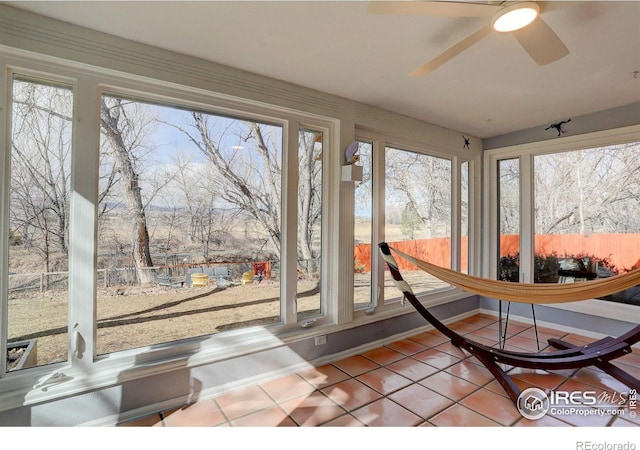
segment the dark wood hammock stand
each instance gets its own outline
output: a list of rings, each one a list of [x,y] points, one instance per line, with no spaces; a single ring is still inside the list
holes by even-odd
[[[465,350],[479,360],[491,373],[516,405],[521,391],[511,378],[499,365],[503,364],[509,366],[535,369],[554,370],[581,368],[589,366],[595,366],[629,387],[640,392],[640,381],[609,361],[632,352],[631,346],[640,341],[640,324],[617,338],[607,337],[580,347],[556,338],[548,339],[549,344],[558,350],[539,353],[517,352],[486,346],[458,334],[432,315],[415,296],[410,286],[402,277],[395,260],[391,254],[391,248],[387,243],[381,242],[379,248],[396,285],[418,313],[440,332],[450,339],[452,344]],[[412,263],[421,262],[413,258],[408,258]],[[404,257],[408,255],[392,249]]]

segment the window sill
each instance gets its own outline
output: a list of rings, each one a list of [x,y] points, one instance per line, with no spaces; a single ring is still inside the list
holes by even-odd
[[[339,325],[319,323],[313,327],[278,332],[277,327],[243,329],[157,346],[144,347],[99,357],[88,369],[73,369],[67,364],[26,369],[0,380],[0,412],[80,394],[94,390],[112,387],[126,382],[180,369],[196,367],[284,346],[290,343],[314,337],[318,335],[334,333],[367,324],[415,312],[409,304],[402,305],[399,301],[371,314],[359,311],[354,314],[354,320],[348,324]],[[426,307],[432,307],[469,297],[467,293],[452,288],[420,297]],[[54,372],[61,372],[65,377],[37,388],[33,387],[37,380]]]
[[[572,303],[552,304],[546,306],[574,312],[587,314],[589,315],[628,322],[630,318],[637,317],[639,312],[638,306],[595,299]]]

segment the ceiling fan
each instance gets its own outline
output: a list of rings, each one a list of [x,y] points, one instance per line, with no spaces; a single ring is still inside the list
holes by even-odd
[[[493,32],[512,33],[523,48],[536,63],[541,66],[557,61],[569,53],[568,49],[556,34],[540,16],[542,12],[540,2],[525,1],[477,2],[447,1],[370,1],[368,9],[369,14],[420,15],[458,17],[491,17],[490,22],[410,73],[414,77],[420,77],[428,74]]]

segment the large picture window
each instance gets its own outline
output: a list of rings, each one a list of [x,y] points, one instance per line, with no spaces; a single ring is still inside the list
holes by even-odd
[[[332,121],[280,112],[212,96],[205,101],[188,90],[175,92],[173,97],[158,94],[153,84],[128,88],[104,87],[95,80],[78,80],[67,75],[15,75],[11,75],[7,105],[10,123],[3,170],[9,180],[3,186],[2,254],[8,269],[2,280],[0,335],[8,358],[0,365],[3,374],[55,363],[64,370],[108,361],[107,355],[119,352],[124,359],[140,348],[162,348],[171,353],[189,340],[230,332],[231,342],[269,326],[274,333],[301,325],[309,318],[324,318],[328,313],[323,292],[323,225],[326,161],[331,161]],[[289,258],[283,262],[283,247]],[[285,141],[293,151],[285,152]]]
[[[266,325],[281,322],[280,282],[282,126],[132,100],[105,94],[101,101],[101,132],[98,255],[99,290],[98,295],[98,354],[210,334],[255,325]],[[317,227],[309,232],[309,239],[316,237]]]
[[[640,266],[640,143],[638,132],[613,130],[593,134],[587,140],[583,137],[570,138],[545,145],[526,145],[492,151],[487,156],[489,175],[492,165],[497,172],[494,179],[496,217],[492,223],[498,237],[495,247],[497,278],[510,281],[531,281],[537,283],[565,283],[586,282],[625,273]],[[600,299],[614,303],[640,305],[640,287],[635,287]],[[618,309],[609,303],[606,307],[593,305],[605,314],[617,314]],[[581,309],[581,305],[577,304],[571,307]]]
[[[90,378],[99,371],[117,377],[115,373],[150,360],[159,367],[196,346],[207,361],[274,345],[280,334],[287,336],[316,323],[346,328],[354,311],[370,313],[380,306],[393,314],[400,296],[378,258],[377,243],[383,239],[402,247],[428,249],[419,255],[448,268],[454,264],[452,229],[468,234],[469,214],[468,165],[453,169],[456,159],[390,146],[376,138],[360,139],[358,154],[364,177],[350,189],[332,169],[343,153],[338,149],[337,120],[178,86],[170,87],[114,74],[104,79],[98,69],[80,74],[62,66],[47,68],[25,62],[25,68],[8,70],[6,106],[8,126],[3,153],[2,218],[0,252],[8,271],[0,278],[0,339],[12,360],[29,353],[31,359],[1,364],[0,376],[21,387]],[[433,293],[450,286],[420,271],[408,272],[419,293]],[[354,293],[337,296],[331,289],[350,267],[354,272]],[[336,221],[353,212],[342,207],[353,200],[354,230],[346,230]],[[353,255],[335,247],[353,231]],[[467,258],[468,244],[459,243],[456,258]],[[464,202],[457,217],[451,199],[461,197]]]
[[[534,280],[541,283],[574,282],[608,277],[640,267],[640,143],[636,142],[566,152],[534,156],[535,192],[535,248]],[[614,301],[640,305],[640,288],[633,288],[605,298]]]

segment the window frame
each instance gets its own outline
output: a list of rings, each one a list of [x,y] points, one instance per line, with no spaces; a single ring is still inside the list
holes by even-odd
[[[522,144],[485,151],[483,163],[483,194],[488,204],[483,214],[483,221],[487,226],[487,232],[483,241],[483,276],[496,280],[498,263],[498,213],[497,164],[499,160],[518,158],[520,174],[520,282],[532,282],[533,277],[534,245],[535,237],[533,157],[539,155],[560,153],[640,141],[640,124],[625,127],[559,138],[545,141]],[[623,304],[596,299],[590,299],[582,302],[545,305],[551,308],[555,308],[619,320],[628,320],[629,315],[637,314],[637,306]]]
[[[72,87],[74,97],[74,122],[72,142],[72,193],[70,219],[68,339],[68,361],[6,372],[6,360],[0,367],[0,394],[18,390],[32,391],[32,401],[64,395],[95,385],[116,384],[122,381],[119,375],[123,369],[132,368],[131,379],[168,370],[198,349],[198,355],[190,360],[201,364],[279,346],[291,339],[309,333],[300,327],[295,308],[296,284],[296,245],[282,246],[281,323],[265,327],[248,328],[218,333],[100,355],[96,354],[97,207],[99,150],[100,146],[99,104],[102,94],[117,95],[149,102],[275,124],[283,129],[282,169],[282,233],[296,233],[297,173],[298,129],[309,128],[323,132],[323,199],[329,199],[336,189],[333,151],[339,128],[337,119],[315,114],[228,96],[211,91],[128,74],[90,68],[74,63],[55,63],[21,55],[12,56],[2,53],[0,57],[1,64],[0,87],[5,93],[10,91],[14,74]],[[8,238],[11,146],[11,95],[4,95],[6,104],[0,110],[0,133],[4,143],[1,155],[3,180],[0,186],[0,257],[4,266],[8,258]],[[329,268],[330,243],[335,232],[329,225],[329,217],[335,214],[330,202],[322,201],[321,315],[314,317],[320,325],[335,323],[337,297],[328,294],[334,275]],[[3,272],[0,276],[0,350],[6,353],[8,274]],[[60,389],[32,390],[35,381],[57,372],[67,376]],[[295,258],[286,258],[291,250]],[[83,284],[73,281],[84,278]],[[90,251],[80,252],[81,247]]]
[[[374,266],[376,260],[374,250],[375,240],[376,235],[374,229],[379,225],[379,221],[374,220],[374,211],[376,211],[374,203],[377,196],[376,191],[378,187],[376,184],[377,178],[375,171],[376,164],[375,161],[375,141],[368,138],[357,136],[355,142],[371,146],[371,200],[371,220],[369,232],[371,251],[370,259],[369,263],[370,267],[369,280],[369,298],[367,303],[356,303],[355,296],[355,254],[354,257],[354,286],[352,291],[354,308],[354,312],[363,311],[371,311],[375,310],[377,296],[373,294],[378,290],[373,288],[374,284],[373,280],[375,271]],[[355,194],[358,186],[354,186],[354,217],[353,235],[354,248],[356,235],[355,231],[356,213],[355,215],[356,203]]]
[[[179,82],[166,81],[160,71],[146,77],[134,71],[140,68],[132,64],[132,71],[116,70],[16,49],[2,48],[0,52],[0,88],[5,94],[10,85],[7,78],[11,71],[74,86],[74,125],[72,156],[72,196],[70,228],[74,243],[70,249],[70,278],[83,278],[83,283],[71,282],[69,290],[69,361],[0,374],[0,411],[70,396],[99,388],[117,387],[124,382],[164,373],[177,369],[207,365],[253,353],[285,347],[290,343],[414,312],[397,302],[384,308],[382,314],[368,315],[362,309],[354,312],[353,293],[349,294],[349,269],[353,270],[353,254],[344,244],[353,241],[353,230],[343,229],[352,214],[353,192],[341,178],[343,150],[354,138],[358,125],[354,121],[360,112],[343,112],[332,103],[318,109],[306,102],[275,96],[273,101],[257,100],[272,97],[259,95],[249,89],[248,98],[223,93],[229,89],[218,90],[215,83],[198,83],[197,75],[186,70]],[[323,131],[323,171],[321,308],[324,313],[308,328],[300,327],[295,306],[296,280],[291,276],[286,279],[282,325],[225,331],[221,333],[111,353],[96,358],[96,284],[97,200],[100,143],[100,95],[107,92],[164,104],[283,124],[283,174],[288,180],[283,189],[283,232],[296,230],[297,156],[298,132],[301,127]],[[479,233],[479,177],[476,172],[479,167],[481,152],[470,153],[454,144],[453,134],[433,137],[436,144],[426,151],[424,127],[406,131],[404,120],[390,127],[417,137],[418,145],[380,133],[393,146],[408,149],[418,148],[430,155],[470,163],[470,210],[469,266],[475,268]],[[0,188],[0,262],[8,261],[8,177],[4,176]],[[434,306],[469,297],[467,293],[452,288],[443,292],[430,293],[422,299],[427,306]],[[3,141],[0,158],[5,163],[0,171],[9,170],[8,107],[0,109],[0,137]],[[295,273],[296,243],[286,239],[280,258],[291,262],[285,271]],[[0,314],[6,318],[8,275],[0,272]],[[41,388],[33,385],[59,374]],[[378,270],[382,274],[381,258],[373,258]],[[378,200],[383,202],[381,186],[376,185]],[[384,173],[383,162],[375,164],[378,172]],[[382,123],[375,126],[387,130],[387,125]],[[0,320],[0,334],[6,331]],[[0,347],[6,347],[6,340],[2,338]]]
[[[52,73],[36,66],[7,64],[0,73],[0,85],[4,92],[5,103],[0,106],[0,134],[3,138],[1,158],[3,162],[1,175],[3,182],[0,186],[0,266],[8,268],[9,252],[9,246],[6,238],[9,234],[12,157],[12,148],[11,144],[12,134],[13,96],[13,83],[16,78],[22,81],[31,81],[53,86],[61,86],[70,90],[73,96],[73,114],[72,141],[76,140],[76,131],[75,120],[77,112],[77,79],[64,71]],[[3,270],[0,276],[0,353],[6,356],[8,345],[8,291],[9,287],[8,272]],[[7,372],[6,358],[0,358],[0,380],[18,378],[22,371],[27,371],[39,374],[49,373],[50,369],[70,364],[72,348],[71,342],[72,338],[71,328],[68,328],[68,337],[67,360],[63,362],[46,365],[42,365],[19,371]],[[72,242],[73,204],[74,200],[70,198],[69,235],[69,246],[68,263],[71,264]],[[75,178],[73,174],[74,159],[73,142],[71,147],[71,181],[70,190],[73,198]],[[71,324],[71,285],[69,284],[67,295],[67,322]],[[71,274],[71,266],[68,273]]]
[[[479,157],[464,158],[454,152],[443,152],[433,149],[427,144],[414,142],[407,139],[398,138],[390,134],[380,133],[365,129],[356,129],[356,141],[372,143],[372,175],[374,180],[372,197],[372,220],[371,303],[367,305],[363,304],[355,308],[355,315],[379,313],[389,314],[401,308],[401,295],[384,301],[385,263],[377,250],[377,243],[385,240],[385,155],[388,148],[449,160],[451,165],[451,269],[460,271],[461,263],[461,178],[461,167],[464,161],[468,163],[468,199],[469,203],[468,218],[468,265],[470,275],[476,272],[476,263],[479,253],[477,246],[479,242],[478,219],[479,191],[474,170],[478,166]],[[417,294],[417,296],[425,306],[436,306],[469,296],[469,294],[457,288],[450,286]]]

